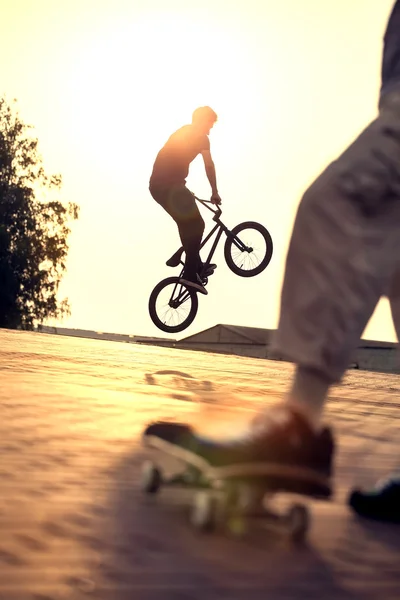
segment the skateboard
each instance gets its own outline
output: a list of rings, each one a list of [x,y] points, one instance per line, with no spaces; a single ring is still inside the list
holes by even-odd
[[[292,542],[304,542],[311,524],[310,509],[302,502],[293,502],[285,512],[280,512],[271,507],[271,501],[278,494],[294,495],[310,499],[329,500],[330,490],[326,484],[307,481],[305,472],[297,475],[282,466],[257,462],[232,464],[221,466],[212,465],[210,460],[196,452],[194,430],[189,424],[171,422],[160,422],[145,429],[142,439],[144,446],[160,453],[161,458],[157,460],[145,460],[142,465],[141,480],[141,489],[146,494],[155,495],[165,486],[191,490],[193,494],[191,499],[190,520],[192,526],[199,531],[208,532],[221,529],[239,537],[245,535],[252,520],[265,527],[285,534]],[[163,462],[173,458],[180,466],[179,471],[169,476],[163,466]]]

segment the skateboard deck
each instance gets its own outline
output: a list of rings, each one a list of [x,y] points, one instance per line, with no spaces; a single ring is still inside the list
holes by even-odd
[[[157,460],[147,460],[143,463],[141,485],[143,491],[148,494],[157,494],[164,485],[194,490],[190,519],[193,526],[198,530],[209,531],[221,526],[232,533],[243,533],[247,530],[250,520],[262,521],[267,527],[287,533],[293,541],[303,541],[309,529],[310,523],[310,511],[304,503],[293,502],[286,512],[278,512],[269,506],[271,499],[277,494],[299,495],[304,498],[328,500],[331,493],[329,483],[325,478],[316,476],[313,470],[270,463],[237,461],[233,464],[216,464],[212,455],[212,444],[208,456],[203,447],[201,455],[197,447],[195,430],[190,424],[165,421],[151,424],[143,432],[143,445],[161,455]],[[172,475],[168,475],[162,464],[171,459],[180,464],[180,470]]]

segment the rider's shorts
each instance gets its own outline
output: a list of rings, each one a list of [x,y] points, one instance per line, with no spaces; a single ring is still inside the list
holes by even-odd
[[[281,298],[281,310],[279,326],[270,355],[292,361],[302,366],[315,369],[334,382],[340,380],[348,366],[353,352],[381,296],[387,294],[391,302],[392,314],[397,316],[395,326],[400,334],[400,269],[400,91],[384,96],[378,118],[369,125],[345,152],[324,171],[305,193],[299,205],[289,247]]]
[[[178,184],[167,187],[150,187],[150,192],[153,197],[179,225],[183,225],[186,223],[191,223],[199,220],[203,221],[196,203],[193,193],[183,184]]]

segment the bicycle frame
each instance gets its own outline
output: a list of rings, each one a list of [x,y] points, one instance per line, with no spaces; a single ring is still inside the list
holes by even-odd
[[[210,200],[204,200],[197,197],[193,194],[193,198],[214,214],[212,218],[215,224],[200,243],[201,249],[214,238],[206,260],[201,271],[198,275],[201,279],[203,286],[207,285],[209,276],[213,273],[214,269],[210,269],[211,260],[223,233],[225,233],[226,237],[223,255],[227,266],[235,274],[244,277],[252,277],[262,272],[268,265],[272,257],[273,247],[272,239],[267,229],[259,223],[252,221],[248,221],[240,223],[230,230],[221,220],[222,209]],[[185,262],[182,258],[185,249],[181,246],[171,257],[166,264],[173,267],[183,266],[180,275],[166,278],[159,282],[153,290],[149,299],[149,310],[151,319],[156,326],[166,332],[173,333],[183,330],[193,322],[198,310],[198,297],[196,289],[187,282],[182,281],[185,266]],[[263,254],[259,262],[256,247],[255,262],[250,258],[250,268],[247,268],[247,262],[246,256],[242,257],[242,253],[252,253],[255,249],[241,241],[243,231],[245,239],[251,230],[260,233],[263,240]],[[158,300],[160,296],[162,302],[158,308]],[[167,296],[161,296],[167,290]],[[176,317],[178,322],[173,324]],[[239,249],[239,255],[235,252]],[[172,286],[173,292],[169,292]]]
[[[231,232],[220,219],[222,212],[221,208],[218,205],[215,209],[208,206],[215,204],[210,200],[204,200],[194,196],[197,201],[199,202],[215,215],[211,218],[216,224],[203,240],[202,240],[200,248],[203,248],[215,233],[217,233],[207,258],[204,264],[207,265],[210,263],[223,232],[228,236],[226,237],[232,236]],[[180,247],[166,263],[169,266],[174,267],[180,264],[184,267],[184,263],[181,258],[184,251],[183,247]],[[236,245],[242,250],[244,249],[235,241]]]

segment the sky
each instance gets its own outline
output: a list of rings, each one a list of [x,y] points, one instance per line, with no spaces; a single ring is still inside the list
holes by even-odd
[[[179,273],[164,263],[180,245],[176,225],[148,194],[148,182],[156,153],[174,130],[190,121],[193,108],[208,103],[218,114],[218,122],[209,136],[223,208],[222,221],[230,228],[245,220],[259,221],[269,229],[275,246],[272,261],[263,273],[253,278],[241,278],[231,272],[224,262],[222,243],[216,253],[217,270],[209,282],[207,297],[200,296],[197,318],[187,330],[169,337],[183,338],[219,323],[276,329],[286,254],[296,210],[306,188],[346,147],[377,114],[383,34],[394,0],[262,0],[12,0],[1,0],[0,43],[0,94],[11,100],[16,97],[20,118],[34,127],[46,171],[63,175],[62,199],[78,203],[81,217],[73,224],[67,268],[60,290],[60,298],[69,297],[72,316],[55,325],[147,336],[169,336],[154,327],[148,313],[148,297],[159,280]],[[364,333],[363,338],[396,341],[387,300],[383,298]],[[207,199],[211,193],[200,156],[192,164],[186,185],[199,196]],[[207,211],[202,210],[207,228],[212,226]]]

